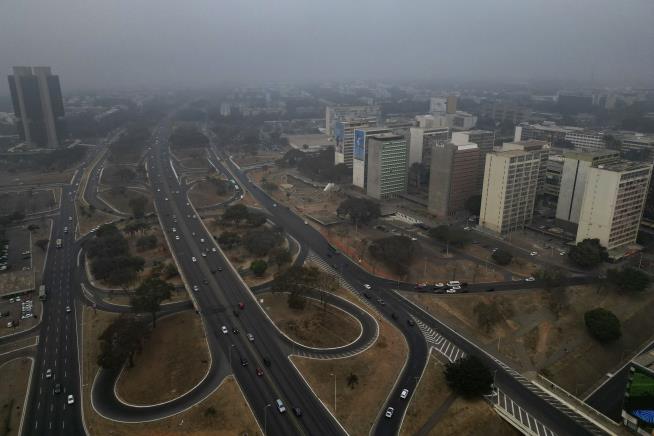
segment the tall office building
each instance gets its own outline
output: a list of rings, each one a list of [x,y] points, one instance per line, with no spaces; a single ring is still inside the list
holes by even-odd
[[[479,193],[478,184],[478,179],[480,151],[477,145],[473,143],[461,144],[446,143],[435,145],[432,150],[428,202],[428,212],[440,217],[447,217],[465,209],[465,200]]]
[[[619,258],[629,250],[631,245],[635,244],[643,212],[652,170],[652,164],[628,161],[620,161],[591,167],[588,171],[586,183],[579,220],[576,241],[580,242],[586,239],[598,239],[603,246],[607,248],[611,257]]]
[[[532,221],[535,199],[539,181],[539,175],[541,164],[541,157],[539,152],[515,149],[488,153],[486,157],[479,226],[493,233],[503,235],[523,228]]]
[[[590,153],[576,152],[566,152],[563,157],[564,159],[557,204],[556,215],[557,219],[574,223],[578,223],[588,174],[591,167],[618,161],[620,157],[619,151],[608,150]]]
[[[40,147],[57,148],[63,140],[65,135],[64,111],[62,95],[58,76],[52,75],[50,67],[13,67],[13,75],[8,76],[9,86],[20,139],[29,144]]]
[[[541,162],[540,166],[537,190],[537,194],[543,194],[545,190],[545,184],[550,146],[546,141],[531,139],[529,140],[517,141],[504,143],[502,146],[502,150],[521,150],[529,152],[539,156]]]
[[[368,128],[358,128],[354,129],[353,169],[352,180],[353,185],[365,189],[367,185],[366,181],[368,168],[368,150],[367,143],[369,138],[373,135],[384,133],[391,133],[391,129],[383,128],[370,127]]]
[[[354,132],[358,128],[370,128],[375,127],[379,124],[377,118],[357,118],[352,120],[342,121],[337,121],[334,128],[335,150],[335,164],[343,163],[349,168],[353,167]]]
[[[390,133],[377,134],[379,135],[370,136],[367,143],[368,153],[368,166],[366,188],[367,195],[377,199],[386,199],[394,197],[406,191],[408,173],[407,168],[408,153],[406,140],[403,136]]]
[[[479,150],[480,156],[478,163],[479,167],[477,172],[478,178],[477,182],[478,188],[478,193],[480,193],[483,185],[483,178],[485,162],[485,158],[487,154],[493,151],[495,135],[494,131],[482,130],[469,130],[471,131],[453,132],[451,142],[457,145],[462,145],[472,143],[476,144]]]
[[[421,163],[427,166],[431,165],[431,150],[434,145],[445,143],[449,140],[450,133],[448,127],[440,128],[434,128],[412,127],[409,130],[409,166],[415,163]]]
[[[335,131],[336,123],[340,121],[346,121],[350,120],[376,118],[380,122],[381,112],[381,108],[377,105],[366,105],[362,106],[327,106],[325,111],[326,133],[331,137],[335,137]]]

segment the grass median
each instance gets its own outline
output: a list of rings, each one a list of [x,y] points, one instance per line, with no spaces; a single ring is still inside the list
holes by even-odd
[[[0,366],[0,379],[2,382],[0,392],[0,425],[2,429],[0,433],[5,436],[11,436],[18,435],[25,397],[28,385],[29,376],[33,362],[27,358],[17,358],[6,363]]]

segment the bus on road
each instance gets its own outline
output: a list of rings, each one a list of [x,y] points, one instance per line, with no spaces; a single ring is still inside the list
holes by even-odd
[[[39,299],[43,301],[44,301],[47,299],[46,290],[46,286],[42,284],[39,288]]]

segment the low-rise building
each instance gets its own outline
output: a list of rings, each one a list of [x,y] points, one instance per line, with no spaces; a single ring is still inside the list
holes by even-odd
[[[648,350],[635,358],[630,362],[628,379],[623,402],[621,416],[625,427],[638,435],[647,436],[654,433],[654,350]]]

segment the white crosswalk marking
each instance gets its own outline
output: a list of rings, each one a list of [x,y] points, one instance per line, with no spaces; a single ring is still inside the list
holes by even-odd
[[[526,410],[522,408],[502,391],[496,388],[493,394],[486,397],[486,398],[492,405],[501,409],[513,417],[516,421],[524,426],[524,433],[535,436],[550,435],[554,436],[555,434],[541,422],[529,414]]]
[[[423,322],[417,319],[414,319],[417,325],[423,334],[429,346],[436,350],[451,362],[453,362],[465,356],[465,353],[438,333],[433,329]]]

